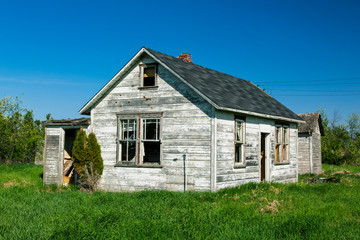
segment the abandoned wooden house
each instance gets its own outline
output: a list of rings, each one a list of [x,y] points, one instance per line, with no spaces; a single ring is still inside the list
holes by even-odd
[[[321,117],[319,113],[305,113],[303,114],[298,114],[302,119],[306,121],[305,123],[300,123],[298,129],[299,134],[298,137],[298,168],[299,174],[303,174],[308,173],[318,174],[322,172],[322,166],[321,143],[321,136],[324,136],[324,132],[322,124]]]
[[[209,190],[213,191],[246,183],[263,181],[294,182],[298,177],[297,153],[298,137],[298,126],[303,120],[290,110],[250,82],[191,63],[191,54],[183,53],[177,58],[143,47],[130,60],[103,88],[82,107],[79,113],[91,116],[91,123],[88,129],[96,134],[98,141],[101,146],[104,169],[98,188],[108,191],[133,191],[147,189],[180,191],[185,190]]]
[[[48,185],[53,184],[62,185],[64,180],[68,175],[72,174],[67,166],[69,166],[69,161],[71,161],[71,157],[73,145],[78,130],[82,127],[86,130],[90,124],[90,118],[82,118],[80,119],[52,120],[44,122],[42,123],[45,127],[45,141],[43,154],[44,164],[44,169],[43,182]]]

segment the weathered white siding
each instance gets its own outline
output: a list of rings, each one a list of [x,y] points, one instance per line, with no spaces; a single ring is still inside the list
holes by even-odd
[[[245,130],[246,137],[245,142],[245,156],[246,166],[242,167],[234,167],[234,156],[235,152],[234,143],[234,113],[218,111],[216,112],[217,120],[217,149],[216,180],[217,190],[227,187],[231,187],[250,182],[259,182],[261,174],[260,171],[261,132],[267,134],[267,147],[266,160],[268,165],[266,173],[266,181],[289,182],[297,181],[297,128],[296,124],[290,124],[290,163],[279,165],[275,164],[275,121],[273,120],[249,116],[246,117]]]
[[[318,174],[322,172],[322,167],[321,144],[321,135],[317,131],[313,133],[299,133],[298,142],[299,140],[299,154],[298,156],[299,160],[298,164],[299,168],[299,174],[311,173]]]
[[[274,164],[275,154],[275,152],[274,131],[271,140],[271,145],[272,153],[271,157],[272,161],[271,174],[271,181],[282,182],[282,183],[291,182],[296,182],[298,179],[298,165],[297,167],[298,161],[297,157],[298,147],[298,135],[297,124],[292,123],[291,125],[290,123],[290,162],[287,164],[278,164],[280,165]]]
[[[92,128],[101,146],[104,168],[103,174],[99,184],[99,188],[110,191],[130,191],[146,189],[163,189],[179,191],[184,190],[184,167],[183,154],[186,154],[187,186],[188,190],[210,190],[210,174],[211,110],[211,105],[204,100],[167,70],[161,66],[158,67],[158,89],[139,90],[139,63],[154,63],[151,58],[143,58],[140,62],[136,63],[113,89],[91,110]],[[150,113],[153,112],[162,112],[162,167],[156,168],[140,167],[115,167],[116,161],[116,146],[117,114],[132,113]]]

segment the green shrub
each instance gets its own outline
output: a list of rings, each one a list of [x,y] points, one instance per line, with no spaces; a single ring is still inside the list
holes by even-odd
[[[81,128],[76,137],[73,148],[72,152],[73,154],[72,158],[74,162],[74,166],[76,170],[80,176],[79,184],[80,188],[85,188],[91,190],[96,190],[96,185],[102,174],[103,170],[103,160],[101,156],[101,150],[94,133],[90,133],[88,137],[86,136],[86,132]]]
[[[72,151],[72,158],[74,166],[80,177],[83,171],[83,167],[89,162],[87,158],[86,147],[87,139],[86,132],[81,127],[80,131],[78,131],[76,139],[75,139]]]
[[[100,146],[97,141],[96,137],[94,133],[90,133],[88,137],[88,142],[86,147],[87,157],[91,162],[93,170],[96,174],[101,175],[103,171],[103,160],[101,156],[101,151]]]

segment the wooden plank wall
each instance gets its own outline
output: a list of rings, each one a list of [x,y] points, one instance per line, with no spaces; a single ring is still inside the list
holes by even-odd
[[[269,134],[269,145],[268,152],[270,166],[268,179],[269,181],[286,182],[293,182],[297,181],[297,128],[296,124],[290,124],[290,163],[285,165],[275,165],[275,144],[274,140],[275,126],[275,122],[272,120],[249,116],[246,117],[246,145],[245,149],[246,167],[234,168],[234,113],[217,111],[217,166],[217,190],[227,187],[231,187],[250,182],[260,182],[260,141],[262,132]]]
[[[259,147],[258,128],[259,128],[258,124],[252,124],[249,120],[249,116],[246,120],[246,145],[245,149],[246,167],[240,168],[234,168],[234,115],[233,113],[217,111],[216,115],[217,117],[217,190],[227,187],[231,187],[250,182],[259,182],[259,169],[258,165]]]
[[[144,58],[131,69],[126,75],[96,106],[91,112],[92,125],[91,127],[96,135],[101,148],[104,162],[104,170],[99,185],[100,189],[111,191],[131,191],[147,189],[163,189],[179,191],[184,190],[184,172],[183,155],[186,149],[187,169],[187,184],[189,190],[210,190],[210,153],[211,131],[211,105],[206,102],[193,91],[164,68],[159,66],[158,89],[139,90],[139,63],[154,63],[152,59]],[[115,167],[116,161],[116,133],[117,129],[116,114],[133,113],[135,112],[142,113],[163,112],[162,127],[162,168],[128,167]]]
[[[310,173],[311,169],[310,164],[310,139],[312,136],[311,134],[307,133],[300,133],[299,136],[298,140],[299,144],[298,159],[298,168],[299,174],[301,174]]]
[[[314,174],[320,174],[322,171],[322,163],[321,144],[321,136],[320,132],[315,132],[317,133],[313,133],[312,138],[313,136],[312,142],[313,146],[313,150],[312,154],[313,158],[313,168]]]
[[[321,137],[320,132],[316,132],[312,133],[300,133],[299,136],[299,174],[302,174],[311,173],[311,169],[313,174],[320,174],[322,171],[322,166],[321,143]],[[311,168],[311,164],[312,162],[312,166]]]
[[[297,159],[298,151],[298,133],[297,124],[291,122],[290,127],[290,161],[288,164],[282,165],[278,165],[274,164],[275,158],[275,153],[273,150],[272,155],[273,162],[271,169],[271,181],[282,182],[280,183],[296,182],[298,179],[298,157]],[[274,132],[273,135],[271,139],[271,148],[275,150],[274,136]]]
[[[61,128],[46,128],[45,131],[44,157],[44,173],[43,180],[44,184],[48,185],[53,184],[61,185],[63,176],[63,160],[64,138],[64,130]]]

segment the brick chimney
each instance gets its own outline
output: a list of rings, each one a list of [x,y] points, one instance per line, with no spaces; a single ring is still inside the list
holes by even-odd
[[[192,62],[191,58],[191,54],[189,53],[183,53],[176,58],[178,58],[191,63]]]

